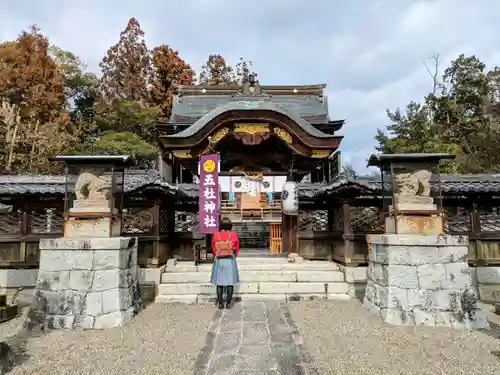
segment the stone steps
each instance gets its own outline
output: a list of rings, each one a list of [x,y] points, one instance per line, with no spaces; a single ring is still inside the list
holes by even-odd
[[[338,271],[319,271],[315,270],[307,271],[279,271],[257,270],[253,271],[249,270],[239,270],[240,279],[244,282],[318,282],[322,283],[341,282],[345,281],[343,272]],[[204,283],[210,280],[211,272],[184,272],[180,273],[166,272],[162,274],[161,283]]]
[[[287,263],[256,264],[248,262],[241,262],[242,258],[238,260],[238,268],[240,272],[245,271],[324,271],[328,271],[332,272],[340,270],[339,266],[333,263],[329,262]],[[183,262],[173,267],[169,267],[165,268],[165,273],[205,272],[211,272],[212,264],[202,264],[195,266],[193,262]]]
[[[263,301],[279,301],[284,302],[311,299],[349,300],[348,285],[345,281],[345,276],[336,264],[329,262],[312,262],[288,263],[282,258],[239,258],[238,263],[241,283],[235,286],[235,298],[244,300]],[[195,266],[193,262],[179,262],[174,265],[167,266],[161,278],[161,282],[158,286],[158,292],[155,302],[164,303],[182,302],[187,303],[207,303],[215,301],[216,287],[209,283],[212,265],[207,263]]]
[[[295,294],[234,294],[234,300],[239,301],[243,300],[247,301],[264,302],[292,302],[310,300],[324,300],[347,301],[352,298],[347,294],[330,294],[326,295],[318,294],[305,294],[301,295]],[[155,303],[189,303],[193,304],[198,303],[215,303],[216,300],[215,295],[184,294],[182,295],[158,295],[155,300]]]

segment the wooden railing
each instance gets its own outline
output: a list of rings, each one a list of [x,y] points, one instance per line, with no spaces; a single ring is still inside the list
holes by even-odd
[[[500,265],[500,208],[491,203],[483,204],[467,201],[451,200],[445,203],[444,212],[444,220],[445,234],[468,236],[469,240],[469,247],[468,260],[469,264],[478,266],[487,265]],[[384,233],[384,227],[380,212],[380,206],[355,201],[351,203],[344,203],[337,210],[337,224],[332,223],[330,231],[331,235],[332,258],[341,263],[354,266],[368,264],[368,249],[366,243],[366,234]]]
[[[274,222],[281,222],[281,218],[282,214],[281,209],[281,201],[275,200],[271,201],[260,199],[257,196],[255,200],[250,200],[244,199],[241,201],[237,201],[221,200],[221,216],[227,217],[234,222],[251,221]]]
[[[375,201],[366,202],[354,199],[350,201],[333,202],[312,207],[301,205],[298,230],[299,252],[310,258],[325,259],[331,256],[335,261],[351,265],[367,264],[368,250],[366,244],[366,233],[383,233],[383,227],[380,218],[380,208]],[[123,235],[139,237],[139,265],[154,267],[164,263],[173,253],[192,257],[194,246],[204,246],[204,236],[197,235],[198,216],[196,203],[187,209],[183,206],[168,209],[159,202],[147,205],[130,205],[123,214]],[[28,209],[24,211],[15,209],[8,213],[0,213],[0,267],[37,267],[39,258],[39,241],[43,238],[56,238],[62,236],[63,220],[60,204],[50,208]],[[500,265],[500,203],[492,201],[457,200],[448,200],[445,206],[445,232],[454,235],[469,236],[469,263],[473,265]],[[228,217],[237,225],[252,222],[260,222],[269,227],[268,245],[273,253],[278,251],[280,239],[278,225],[271,229],[272,223],[281,223],[281,201],[256,200],[252,203],[226,200],[221,201],[221,214]]]
[[[58,238],[63,236],[64,217],[60,208],[58,209],[47,208],[24,212],[17,210],[7,213],[0,214],[0,267],[15,267],[24,268],[37,267],[39,260],[39,243],[42,238]],[[160,205],[152,203],[148,206],[132,206],[126,209],[122,215],[122,235],[127,236],[132,235],[138,237],[139,244],[138,253],[138,265],[155,267],[166,262],[170,252],[167,219],[166,213],[162,211]]]

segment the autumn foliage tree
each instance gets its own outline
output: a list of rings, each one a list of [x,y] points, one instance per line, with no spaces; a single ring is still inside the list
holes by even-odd
[[[115,100],[121,100],[148,101],[149,97],[148,87],[151,81],[152,73],[151,57],[144,38],[144,33],[141,28],[139,23],[135,18],[131,18],[126,27],[120,34],[120,39],[118,43],[109,48],[106,55],[99,65],[102,71],[102,76],[100,82],[100,86],[103,97],[107,102],[111,102]]]
[[[60,73],[55,62],[49,55],[49,42],[36,26],[32,26],[28,31],[23,31],[14,42],[7,42],[0,45],[0,96],[7,99],[12,103],[21,107],[21,118],[30,118],[42,121],[50,120],[59,116],[59,111],[64,101],[64,78]]]
[[[172,101],[174,90],[174,84],[189,85],[193,84],[195,79],[195,73],[191,66],[184,61],[179,55],[178,51],[174,50],[167,45],[162,45],[154,48],[152,52],[153,68],[153,74],[151,94],[151,102],[160,109],[162,119],[168,119],[171,113]]]
[[[17,39],[0,44],[0,169],[4,172],[23,172],[46,173],[60,172],[50,160],[51,156],[64,153],[79,154],[133,154],[140,162],[141,167],[148,167],[154,162],[158,149],[157,144],[156,123],[170,118],[173,97],[177,85],[190,85],[195,83],[195,73],[191,66],[181,58],[180,53],[166,44],[149,49],[145,41],[145,36],[136,18],[130,18],[117,43],[110,47],[100,64],[102,74],[99,79],[96,74],[88,72],[84,62],[77,56],[49,43],[48,38],[35,26],[20,34]],[[228,85],[246,83],[251,72],[251,62],[240,58],[234,69],[219,55],[210,55],[200,75],[200,83],[207,85]]]
[[[49,53],[49,41],[36,26],[32,26],[28,31],[23,31],[15,41],[3,43],[0,47],[0,100],[1,104],[0,117],[0,149],[3,155],[1,162],[2,169],[6,172],[25,171],[50,171],[52,167],[49,157],[62,151],[71,145],[78,135],[79,129],[70,119],[65,108],[65,80],[56,63]]]

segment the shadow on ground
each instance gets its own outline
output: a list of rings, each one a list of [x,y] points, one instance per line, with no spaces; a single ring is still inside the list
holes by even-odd
[[[500,325],[490,319],[488,319],[490,326],[491,330],[481,330],[481,332],[485,333],[485,334],[490,336],[497,340],[499,340],[499,345],[500,343]],[[491,355],[492,354],[500,360],[500,350],[495,350],[497,351],[491,351]]]
[[[488,319],[490,326],[491,330],[480,330],[484,333],[495,339],[500,341],[500,324],[495,323],[491,318]],[[362,305],[365,295],[365,289],[366,291],[365,285],[355,284],[354,287],[354,296]],[[490,352],[500,360],[500,350],[496,351],[492,351]],[[494,306],[498,309],[500,309],[499,307]]]
[[[366,286],[366,284],[354,284],[354,297],[362,303],[365,296]]]
[[[12,369],[21,364],[25,362],[29,359],[29,355],[27,354],[26,343],[26,339],[19,337],[14,337],[12,338],[0,343],[0,374],[8,374]]]

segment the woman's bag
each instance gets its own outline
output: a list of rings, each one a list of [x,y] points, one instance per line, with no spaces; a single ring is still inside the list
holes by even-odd
[[[228,239],[226,240],[221,240],[220,237],[220,232],[217,232],[217,237],[214,243],[217,258],[218,257],[230,257],[234,255],[234,251],[232,242],[231,238],[232,236],[232,232],[230,235]]]

